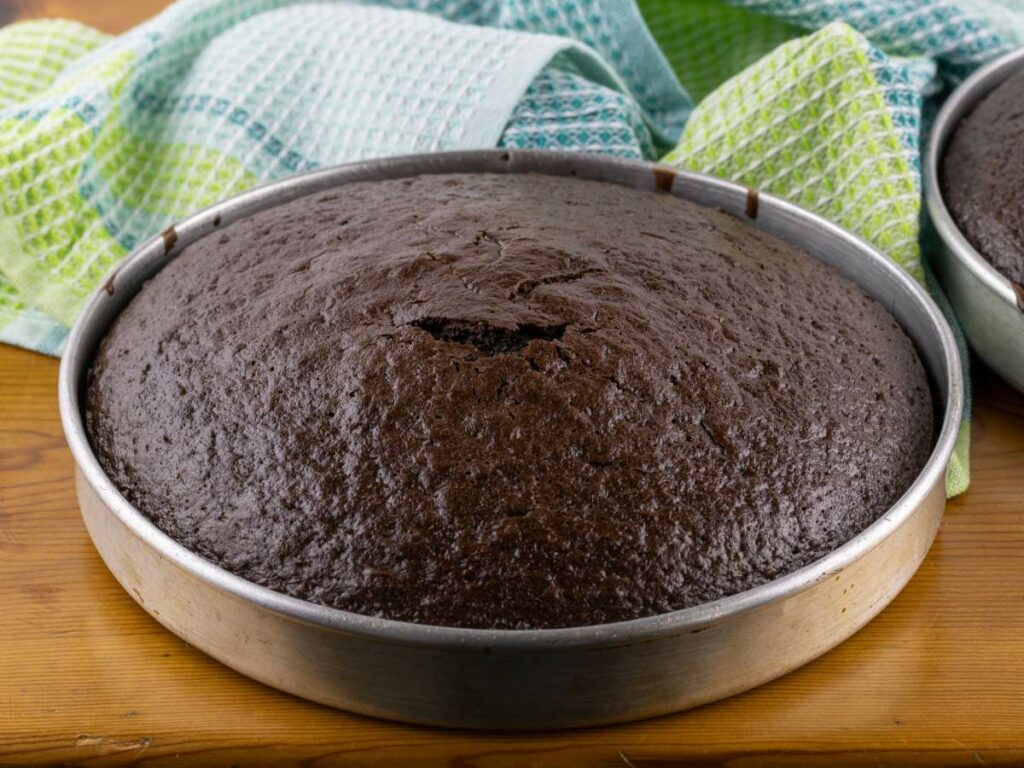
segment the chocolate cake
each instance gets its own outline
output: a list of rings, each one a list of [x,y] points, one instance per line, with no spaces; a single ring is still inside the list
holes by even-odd
[[[929,456],[933,425],[929,385],[912,343],[885,309],[845,278],[797,248],[724,213],[668,196],[602,183],[533,175],[467,174],[352,184],[254,215],[191,245],[148,283],[114,323],[95,356],[87,393],[86,424],[98,461],[130,502],[177,542],[237,575],[290,595],[366,615],[440,625],[489,628],[563,627],[634,619],[715,600],[789,573],[827,554],[875,521],[909,486]]]
[[[942,183],[944,199],[959,229],[979,253],[1007,278],[1024,286],[1024,70],[1004,81],[981,100],[957,128],[949,142],[943,162]]]

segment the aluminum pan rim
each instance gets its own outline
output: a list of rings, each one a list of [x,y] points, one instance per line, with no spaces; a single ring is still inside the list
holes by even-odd
[[[1000,57],[979,69],[957,87],[944,103],[936,117],[927,144],[923,168],[925,201],[929,217],[938,234],[956,258],[988,289],[1002,300],[1015,308],[1019,306],[1014,284],[987,261],[975,248],[960,230],[944,201],[940,179],[940,166],[947,144],[958,126],[984,96],[1018,70],[1024,69],[1024,46]]]
[[[804,220],[853,245],[889,274],[920,304],[940,338],[948,385],[940,430],[927,463],[901,498],[873,524],[825,557],[783,577],[715,601],[659,615],[613,623],[551,629],[508,630],[453,628],[370,617],[308,602],[247,581],[198,556],[162,532],[123,497],[99,465],[86,436],[78,396],[80,378],[74,375],[76,359],[88,353],[82,347],[105,291],[118,272],[151,257],[152,249],[167,242],[158,236],[143,244],[111,271],[105,281],[93,292],[71,331],[59,372],[58,389],[61,419],[70,450],[82,474],[110,510],[137,537],[179,567],[220,590],[292,620],[381,641],[415,645],[527,651],[610,646],[686,633],[802,592],[860,559],[911,518],[935,484],[941,482],[955,443],[963,405],[963,382],[955,340],[942,314],[926,292],[900,268],[858,238],[826,220],[771,195],[760,194],[760,203]],[[658,173],[659,165],[633,161],[550,152],[475,150],[400,157],[346,164],[268,184],[212,206],[181,221],[176,228],[208,229],[225,214],[252,209],[284,192],[306,189],[305,195],[324,188],[316,185],[336,180],[339,186],[361,172],[384,172],[399,177],[404,166],[429,163],[431,173],[469,172],[492,169],[496,160],[565,161],[596,174]],[[707,186],[732,195],[748,194],[748,188],[703,174],[665,169],[676,180]]]

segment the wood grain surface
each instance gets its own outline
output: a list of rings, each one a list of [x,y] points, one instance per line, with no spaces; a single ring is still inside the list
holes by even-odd
[[[936,543],[916,577],[890,607],[851,640],[806,667],[754,691],[686,713],[618,727],[543,734],[459,732],[405,726],[342,713],[283,694],[246,679],[196,651],[157,624],[122,591],[94,552],[76,508],[71,460],[61,432],[56,401],[57,361],[0,345],[0,764],[173,765],[459,766],[478,768],[578,765],[662,768],[673,766],[785,766],[1024,765],[1024,400],[986,370],[977,371],[972,490],[951,503]],[[65,15],[115,33],[157,11],[162,1],[0,1],[0,19]]]

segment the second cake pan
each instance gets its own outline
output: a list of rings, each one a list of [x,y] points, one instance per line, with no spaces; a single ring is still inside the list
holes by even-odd
[[[1024,70],[1024,47],[996,60],[982,68],[960,85],[942,107],[932,128],[924,158],[923,170],[927,216],[933,242],[931,255],[934,268],[972,347],[985,362],[1018,390],[1024,393],[1024,289],[1001,274],[977,251],[960,231],[943,200],[941,181],[942,161],[950,139],[961,122],[988,93],[1012,74]]]

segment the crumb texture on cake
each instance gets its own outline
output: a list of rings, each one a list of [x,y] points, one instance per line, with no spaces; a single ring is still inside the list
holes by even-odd
[[[113,325],[92,364],[86,407],[87,428],[97,457],[124,495],[170,537],[235,574],[284,593],[362,614],[440,625],[500,628],[563,627],[638,618],[710,601],[771,580],[820,558],[871,524],[907,489],[927,459],[932,439],[932,404],[926,377],[913,345],[888,312],[846,279],[798,249],[723,213],[667,196],[594,182],[530,175],[469,174],[353,184],[257,214],[191,245],[142,289]]]
[[[959,229],[980,254],[1006,277],[1018,284],[1024,285],[1024,70],[1010,77],[982,99],[956,129],[948,145],[943,161],[941,184],[945,201]]]

